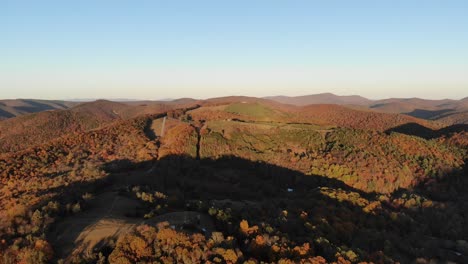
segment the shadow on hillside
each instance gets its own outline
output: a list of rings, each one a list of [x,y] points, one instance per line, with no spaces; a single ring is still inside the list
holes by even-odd
[[[13,116],[13,114],[2,109],[0,109],[0,118],[11,118],[15,116],[14,114]]]
[[[444,136],[447,136],[453,133],[468,131],[468,124],[457,124],[449,126],[443,128],[438,130],[434,130],[421,125],[416,123],[407,123],[402,125],[389,129],[384,132],[388,133],[395,132],[412,136],[417,136],[426,139],[431,139]]]
[[[454,111],[454,109],[448,109],[434,110],[416,109],[412,111],[404,114],[418,118],[427,119],[431,119],[438,116]]]
[[[454,211],[438,208],[429,210],[395,209],[385,204],[370,211],[366,211],[359,197],[364,197],[372,202],[379,200],[379,195],[374,193],[366,193],[350,187],[338,180],[316,175],[305,175],[296,171],[263,162],[255,162],[231,156],[215,160],[211,159],[198,160],[187,156],[169,156],[156,161],[135,164],[125,160],[110,162],[103,167],[110,173],[108,177],[95,182],[73,184],[56,190],[63,195],[58,199],[68,199],[74,193],[93,192],[97,194],[125,186],[145,185],[164,193],[172,200],[171,211],[198,210],[189,206],[190,201],[201,201],[211,206],[215,205],[224,211],[231,210],[232,218],[228,224],[216,220],[216,229],[227,235],[235,235],[240,221],[246,219],[253,224],[266,224],[283,233],[298,244],[308,242],[314,245],[315,252],[330,261],[335,259],[335,254],[340,250],[348,248],[359,254],[365,260],[370,260],[376,263],[386,263],[384,255],[403,263],[409,263],[418,257],[422,257],[468,263],[468,254],[456,252],[453,245],[448,243],[444,233],[438,231],[439,224],[447,224],[440,216],[449,216]],[[83,231],[91,225],[96,224],[97,220],[83,226],[69,226],[75,229],[68,243],[73,243]],[[454,240],[463,238],[464,233],[460,232],[449,238]],[[108,247],[108,241],[99,241],[99,246]],[[52,238],[53,247],[60,247],[56,239]],[[304,211],[308,214],[305,220],[299,217]],[[433,223],[434,219],[438,219],[437,224]],[[466,227],[456,227],[461,228],[466,232]],[[408,192],[406,189],[398,192]],[[117,235],[108,239],[115,239]],[[78,215],[72,217],[82,217]]]
[[[147,121],[144,128],[144,132],[147,137],[151,140],[155,140],[157,137],[156,133],[155,132],[152,127],[154,120],[161,118],[162,118],[167,115],[164,113],[165,114],[160,114],[156,115],[152,118],[147,120]]]
[[[35,112],[39,112],[49,110],[55,110],[55,108],[49,105],[45,104],[32,100],[22,100],[28,104],[30,105],[28,106],[19,106],[15,107],[15,109],[26,112],[31,113]]]

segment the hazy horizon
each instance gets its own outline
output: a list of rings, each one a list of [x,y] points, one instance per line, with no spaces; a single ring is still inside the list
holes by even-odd
[[[296,96],[330,92],[339,95],[358,95],[371,99],[397,98],[460,99],[468,96],[468,16],[468,1],[355,1],[351,2],[287,1],[238,1],[234,2],[204,1],[182,1],[174,2],[142,1],[137,4],[123,1],[83,1],[77,2],[47,1],[8,1],[0,3],[0,33],[4,41],[0,42],[0,99],[24,98],[64,100],[89,98],[154,100],[188,97],[201,99],[233,95],[262,97],[279,95]]]
[[[203,100],[216,98],[223,97],[257,97],[238,94],[228,94],[224,96],[202,97],[189,97],[163,98],[132,98],[110,97],[100,97],[92,98],[88,97],[76,98],[52,98],[28,97],[20,98],[22,97],[12,98],[0,98],[0,100],[41,100],[62,101],[89,102],[99,100],[105,100],[121,102],[130,101],[128,102],[137,101],[171,101],[181,99],[186,99]],[[374,101],[389,99],[414,99],[414,98],[426,100],[461,100],[467,98],[468,96],[463,96],[459,98],[436,98],[414,97],[393,97],[371,98],[363,96],[356,94],[339,94],[328,92],[311,94],[293,95],[287,95],[281,94],[262,96],[256,96],[259,98],[277,97],[284,96],[289,97],[293,97],[310,96],[324,94],[332,94],[338,96],[360,96],[367,99]]]

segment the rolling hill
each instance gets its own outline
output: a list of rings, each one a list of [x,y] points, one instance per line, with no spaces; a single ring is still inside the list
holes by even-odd
[[[74,102],[64,101],[39,100],[30,99],[14,99],[10,100],[0,100],[0,120],[19,116],[31,113],[53,110],[62,110],[67,109],[79,103]]]
[[[413,123],[432,129],[440,128],[442,125],[434,122],[413,117],[402,114],[381,113],[368,110],[358,110],[350,107],[331,104],[319,104],[304,106],[299,106],[285,105],[268,101],[246,101],[243,99],[237,102],[230,100],[217,101],[215,105],[201,103],[201,107],[189,112],[193,118],[203,120],[222,120],[231,119],[268,122],[268,121],[290,123],[305,123],[326,126],[336,126],[360,129],[384,131],[404,124]]]
[[[398,114],[403,114],[418,118],[429,120],[438,121],[446,125],[461,124],[467,124],[468,100],[467,98],[456,100],[445,99],[441,100],[431,100],[416,98],[394,98],[379,100],[372,100],[359,96],[340,96],[328,93],[323,94],[292,97],[282,96],[265,97],[268,99],[287,104],[303,106],[318,104],[332,104],[350,106],[359,110],[367,109],[378,112]]]
[[[94,129],[121,118],[116,112],[126,108],[126,105],[118,103],[103,101],[97,101],[93,103],[85,103],[66,110],[45,111],[21,116],[5,120],[0,123],[0,148],[1,152],[5,152],[16,151],[37,145],[68,134]]]
[[[178,101],[165,104],[161,102],[134,103],[130,104],[103,100],[99,100],[92,102],[85,102],[64,110],[43,111],[36,113],[22,115],[18,117],[6,119],[0,122],[0,152],[8,152],[22,150],[69,134],[87,131],[99,128],[110,124],[114,121],[133,118],[142,115],[156,114],[168,111],[175,108],[192,105],[191,101]]]
[[[372,101],[363,97],[357,95],[345,96],[341,96],[335,95],[331,93],[323,93],[321,94],[309,95],[292,97],[286,96],[278,96],[264,97],[267,99],[272,100],[286,104],[296,105],[300,106],[304,106],[312,104],[328,104],[351,105],[369,105]]]

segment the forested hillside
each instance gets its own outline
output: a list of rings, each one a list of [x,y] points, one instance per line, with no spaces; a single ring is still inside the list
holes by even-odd
[[[27,129],[22,130],[25,145],[18,144],[18,151],[11,146],[0,155],[0,257],[4,263],[240,263],[428,263],[432,261],[450,261],[463,264],[468,261],[468,215],[467,177],[468,137],[465,127],[444,129],[438,124],[406,116],[368,112],[327,105],[302,108],[232,99],[209,102],[149,115],[123,116],[133,106],[113,107],[111,112],[85,105],[87,110],[72,110],[90,114],[82,121],[96,123],[87,127],[75,119],[69,118],[70,125],[62,120],[42,122],[41,131],[57,127],[70,128],[69,132],[47,138]],[[439,131],[428,137],[397,128],[403,125],[415,123],[429,131]],[[34,116],[1,121],[19,127],[27,127],[28,122],[39,122]],[[29,141],[37,144],[28,145],[27,135],[42,138]],[[0,142],[6,147],[9,141],[2,138]],[[11,139],[18,135],[11,131]]]

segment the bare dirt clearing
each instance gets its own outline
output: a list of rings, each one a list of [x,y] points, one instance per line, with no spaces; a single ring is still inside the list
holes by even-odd
[[[150,219],[145,219],[141,217],[128,217],[131,215],[136,215],[142,204],[138,201],[118,194],[118,192],[110,191],[97,195],[92,201],[92,207],[75,215],[66,218],[58,222],[48,236],[53,245],[61,245],[56,250],[56,259],[62,258],[66,263],[70,262],[75,255],[80,255],[85,257],[89,257],[101,248],[111,244],[117,240],[120,235],[127,233],[137,226],[143,224],[155,225],[161,222],[169,222],[172,228],[180,230],[203,232],[209,236],[215,229],[212,219],[207,215],[191,211],[184,211],[167,213]]]
[[[50,238],[54,245],[61,245],[56,252],[58,258],[65,258],[77,253],[90,254],[95,246],[103,246],[120,235],[129,231],[136,225],[142,222],[142,219],[127,217],[126,215],[130,214],[136,210],[140,205],[138,201],[134,200],[118,195],[117,192],[105,192],[95,197],[92,202],[93,206],[85,211],[73,216],[66,218],[58,223],[49,235]]]

